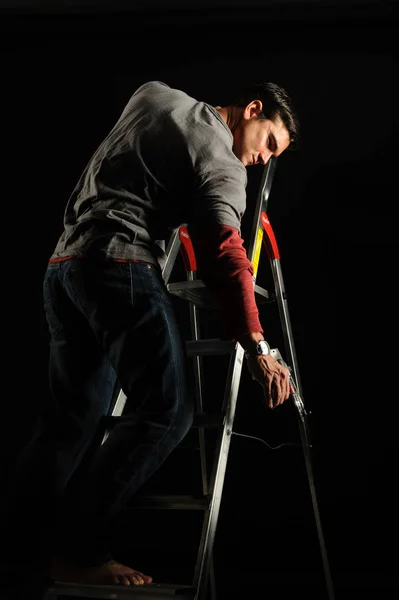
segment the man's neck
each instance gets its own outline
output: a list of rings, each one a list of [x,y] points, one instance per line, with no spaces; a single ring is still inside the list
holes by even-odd
[[[219,113],[222,118],[233,134],[235,129],[240,122],[242,117],[242,110],[238,107],[229,106],[225,107],[216,106],[215,108]]]

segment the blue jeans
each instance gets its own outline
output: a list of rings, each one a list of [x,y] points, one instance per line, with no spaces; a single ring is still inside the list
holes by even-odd
[[[171,301],[159,269],[153,264],[71,259],[48,266],[44,280],[44,306],[50,334],[49,363],[49,378],[52,403],[44,419],[43,431],[29,450],[28,470],[36,474],[30,493],[33,499],[45,496],[46,502],[39,501],[41,508],[52,507],[46,515],[57,513],[56,549],[84,565],[99,565],[109,559],[108,536],[113,518],[121,512],[129,499],[158,468],[191,428],[193,416],[192,394],[187,385],[187,359]],[[92,446],[105,415],[109,413],[116,381],[127,397],[127,410],[112,429],[104,444]]]

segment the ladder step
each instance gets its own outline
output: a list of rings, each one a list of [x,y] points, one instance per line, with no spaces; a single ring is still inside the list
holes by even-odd
[[[210,309],[218,309],[219,306],[214,296],[200,279],[194,279],[171,283],[167,284],[167,288],[169,292],[200,307]],[[255,297],[257,304],[262,304],[275,300],[275,295],[270,293],[265,289],[255,284],[254,289],[255,293]]]
[[[256,301],[258,305],[263,304],[267,302],[274,302],[276,298],[275,299],[275,294],[269,292],[264,288],[256,284],[254,285],[255,297]]]
[[[203,282],[199,279],[187,280],[180,282],[171,283],[167,284],[168,291],[182,299],[192,303],[200,307],[208,309],[218,309],[219,307],[215,297],[210,292]]]
[[[186,347],[186,351],[188,356],[211,356],[216,355],[231,354],[235,346],[234,342],[226,340],[214,339],[204,339],[202,340],[190,340],[185,343]]]
[[[170,510],[207,510],[209,506],[209,499],[206,497],[197,497],[189,495],[173,495],[151,494],[150,495],[136,496],[128,505],[129,508],[163,509]]]
[[[49,587],[42,600],[57,600],[58,597],[71,596],[82,598],[93,598],[115,600],[128,600],[133,597],[136,600],[160,600],[177,597],[183,600],[193,600],[195,594],[195,590],[192,586],[188,586],[173,584],[158,584],[154,583],[141,586],[98,585],[92,585],[60,582],[56,581],[53,585]]]
[[[203,429],[217,428],[223,424],[224,416],[222,413],[217,414],[203,413],[196,413],[193,421],[192,428],[205,428]],[[118,421],[123,421],[123,416],[107,415],[103,417],[103,425],[105,429],[111,429],[116,425]]]

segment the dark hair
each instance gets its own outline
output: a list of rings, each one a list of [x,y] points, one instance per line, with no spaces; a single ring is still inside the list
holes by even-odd
[[[252,101],[257,99],[261,100],[263,106],[260,118],[268,119],[274,121],[281,119],[288,131],[290,138],[290,149],[294,149],[298,147],[299,143],[299,131],[300,127],[298,117],[290,97],[286,90],[275,83],[269,82],[263,82],[263,83],[248,85],[231,98],[228,104],[232,106],[246,106]]]

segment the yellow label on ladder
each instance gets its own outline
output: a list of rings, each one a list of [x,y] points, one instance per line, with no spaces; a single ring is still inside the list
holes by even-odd
[[[258,227],[255,246],[254,251],[253,265],[254,271],[254,277],[256,277],[258,269],[260,254],[262,246],[263,234],[264,232],[262,227]]]

